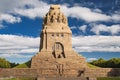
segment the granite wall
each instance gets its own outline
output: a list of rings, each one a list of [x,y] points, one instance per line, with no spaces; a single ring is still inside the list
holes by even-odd
[[[120,68],[87,68],[89,69],[85,69],[84,76],[87,77],[110,77],[108,76],[115,77],[120,76]]]
[[[67,77],[71,76],[69,77],[83,77],[87,78],[87,77],[91,80],[93,80],[97,77],[106,77],[111,76],[116,77],[120,76],[120,68],[87,68],[78,70],[74,69],[67,69],[62,72],[64,73],[59,73],[59,71],[54,69],[55,70],[51,69],[47,70],[42,69],[38,69],[24,68],[18,68],[20,69],[16,68],[12,68],[14,69],[9,68],[5,69],[4,68],[0,68],[0,77],[45,77],[43,76],[48,77],[55,77],[60,76]]]

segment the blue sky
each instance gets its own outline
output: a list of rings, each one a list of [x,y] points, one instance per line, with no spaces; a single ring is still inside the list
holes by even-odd
[[[80,53],[85,57],[86,57],[87,61],[95,60],[100,58],[109,59],[115,57],[120,57],[120,1],[118,0],[58,0],[12,0],[13,2],[9,0],[0,0],[0,57],[6,58],[8,60],[12,62],[21,63],[22,63],[31,59],[31,57],[37,53],[39,49],[40,39],[39,37],[42,26],[42,19],[47,12],[49,11],[49,8],[51,4],[60,4],[61,7],[61,11],[67,16],[70,29],[72,30],[72,42],[74,50],[75,50]]]

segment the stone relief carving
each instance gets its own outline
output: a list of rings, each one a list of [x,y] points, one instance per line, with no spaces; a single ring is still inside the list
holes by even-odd
[[[59,11],[59,8],[51,8],[50,10],[46,15],[44,19],[44,24],[48,24],[58,22],[56,23],[61,23],[68,24],[67,21],[67,19],[64,15],[64,14]],[[54,10],[55,10],[55,11],[54,12]]]

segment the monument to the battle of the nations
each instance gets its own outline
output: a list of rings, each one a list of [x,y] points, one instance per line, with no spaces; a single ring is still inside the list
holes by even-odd
[[[72,38],[72,33],[68,25],[68,23],[67,19],[64,15],[64,14],[60,12],[60,6],[58,5],[51,5],[49,12],[48,12],[44,18],[43,22],[43,26],[40,37],[41,37],[40,44],[39,52],[34,56],[32,57],[31,64],[31,68],[0,68],[0,80],[3,80],[4,77],[26,77],[36,77],[37,79],[38,80],[98,80],[95,78],[100,77],[120,77],[120,68],[91,68],[87,67],[87,64],[84,57],[73,50],[72,45],[71,36]]]
[[[50,9],[49,10],[49,11],[44,18],[43,25],[43,26],[40,37],[41,37],[40,44],[39,52],[33,57],[32,56],[31,68],[39,68],[48,70],[51,69],[55,69],[59,68],[59,69],[61,72],[61,74],[64,69],[76,69],[85,68],[87,67],[86,64],[85,58],[81,55],[74,51],[72,47],[72,43],[71,39],[72,37],[72,33],[68,25],[68,21],[66,17],[60,10],[60,6],[58,5],[51,5]]]

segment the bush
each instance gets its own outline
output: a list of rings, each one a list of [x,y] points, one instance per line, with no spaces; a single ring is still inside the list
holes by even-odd
[[[120,58],[113,58],[109,60],[105,60],[101,58],[100,59],[92,61],[91,63],[90,61],[90,64],[101,67],[106,68],[120,68]]]
[[[10,68],[11,67],[10,62],[3,58],[0,58],[0,68]]]

